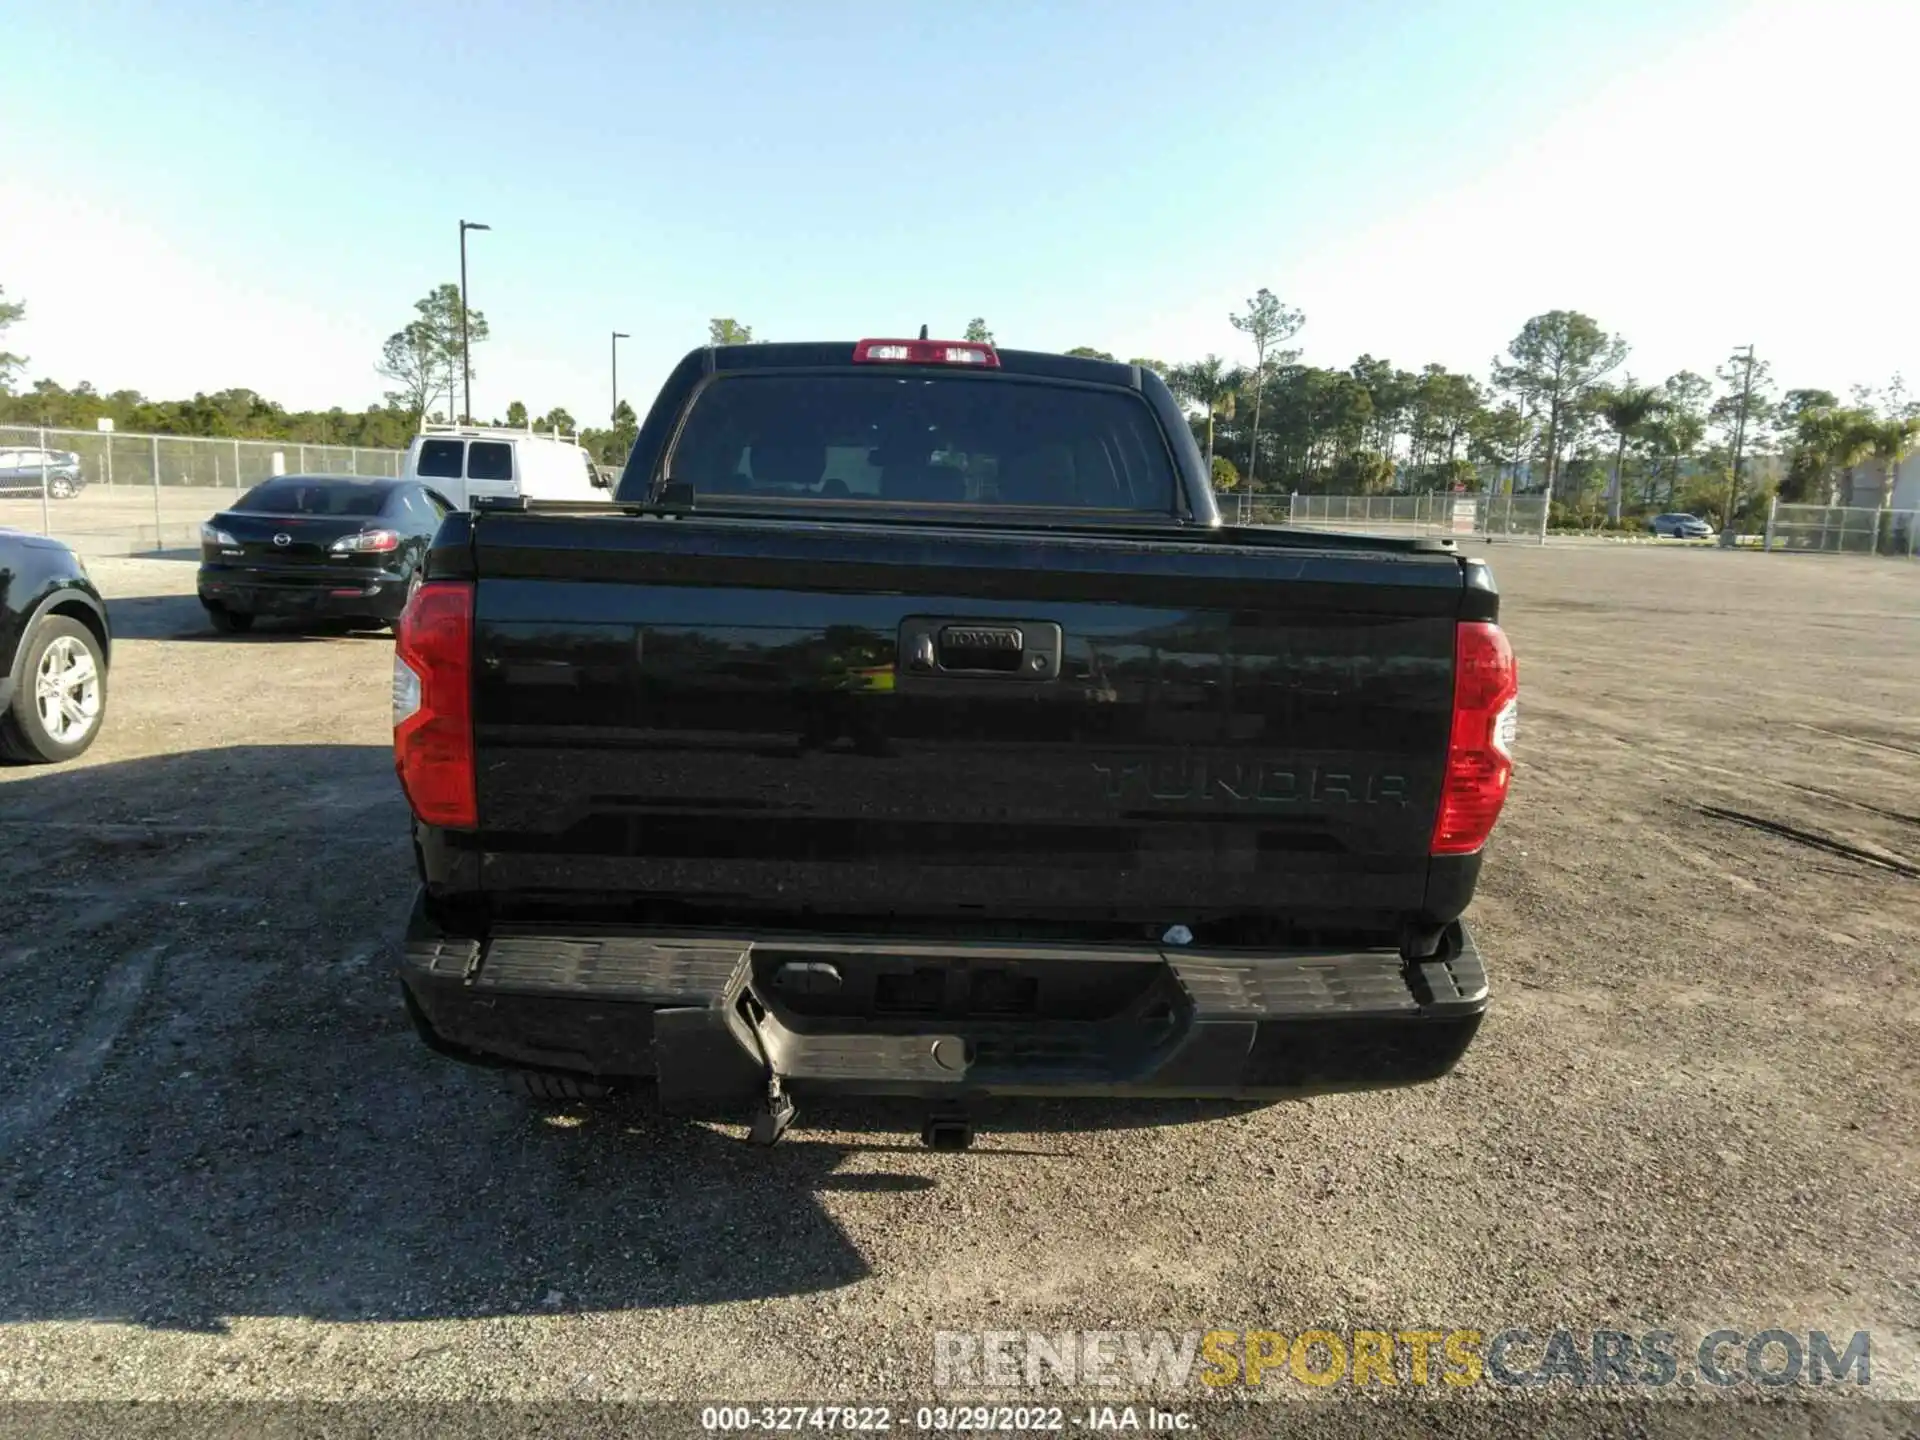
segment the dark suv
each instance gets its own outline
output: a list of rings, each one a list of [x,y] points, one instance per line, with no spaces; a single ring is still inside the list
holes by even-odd
[[[106,707],[110,632],[105,604],[75,552],[59,541],[0,526],[0,759],[46,762],[61,761],[81,755],[97,737]]]

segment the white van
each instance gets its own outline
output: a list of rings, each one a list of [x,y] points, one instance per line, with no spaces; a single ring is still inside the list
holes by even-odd
[[[420,480],[459,509],[469,509],[472,496],[525,496],[536,499],[605,501],[609,499],[587,452],[572,435],[505,428],[427,423],[410,445],[403,465],[403,478]]]

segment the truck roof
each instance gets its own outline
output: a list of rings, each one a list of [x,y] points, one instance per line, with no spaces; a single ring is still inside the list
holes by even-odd
[[[819,342],[779,342],[705,347],[711,371],[771,368],[843,367],[851,364],[857,340]],[[999,372],[1140,388],[1141,367],[1129,364],[1047,352],[1007,349],[994,346]]]
[[[640,427],[614,498],[620,502],[646,504],[651,500],[659,466],[672,448],[688,411],[714,376],[764,372],[797,376],[850,374],[949,376],[990,383],[997,379],[1024,379],[1129,391],[1146,402],[1172,448],[1182,515],[1217,524],[1217,509],[1187,422],[1170,391],[1157,375],[1130,364],[957,341],[882,340],[870,338],[858,340],[761,343],[701,347],[687,352],[662,386]],[[930,357],[898,360],[863,353],[875,347],[917,346],[960,347],[991,352],[986,364],[935,363]]]
[[[699,510],[701,521],[754,523],[775,518],[785,524],[927,529],[930,525],[957,534],[980,530],[1040,532],[1096,527],[1110,534],[1167,540],[1176,534],[1189,543],[1227,542],[1256,548],[1414,554],[1458,554],[1451,538],[1352,535],[1323,531],[1223,527],[1202,457],[1183,412],[1162,378],[1141,366],[1114,361],[992,346],[994,365],[855,360],[862,345],[922,344],[979,347],[978,342],[865,340],[755,343],[701,347],[688,352],[670,374],[643,421],[612,499],[635,512]],[[963,377],[971,382],[990,382],[997,376],[1129,389],[1147,401],[1170,446],[1183,508],[1175,513],[1025,512],[1015,508],[942,506],[937,514],[912,513],[871,501],[807,500],[803,507],[776,496],[711,495],[677,499],[655,487],[660,468],[692,404],[710,376],[756,371],[836,375],[857,372]],[[482,506],[493,511],[545,508],[523,500]]]

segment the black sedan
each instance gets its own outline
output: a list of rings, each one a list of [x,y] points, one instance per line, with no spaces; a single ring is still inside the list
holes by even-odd
[[[33,762],[54,762],[72,759],[87,749],[99,733],[106,706],[110,632],[106,607],[78,557],[67,545],[45,537],[0,526],[0,758]]]
[[[394,625],[419,580],[425,555],[450,504],[440,495],[415,481],[334,476],[286,476],[266,480],[202,526],[202,563],[198,573],[198,596],[216,629],[230,634],[247,630],[258,615]]]

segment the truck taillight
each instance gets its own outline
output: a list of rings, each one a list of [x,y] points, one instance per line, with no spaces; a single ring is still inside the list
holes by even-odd
[[[1434,855],[1468,855],[1484,847],[1504,804],[1512,774],[1512,747],[1517,719],[1517,664],[1506,636],[1496,623],[1460,621],[1456,630],[1456,660],[1451,735],[1441,796],[1430,848]]]
[[[400,619],[396,642],[392,687],[395,761],[398,777],[414,814],[425,823],[469,830],[477,825],[471,709],[473,586],[463,582],[431,581],[419,587]]]

